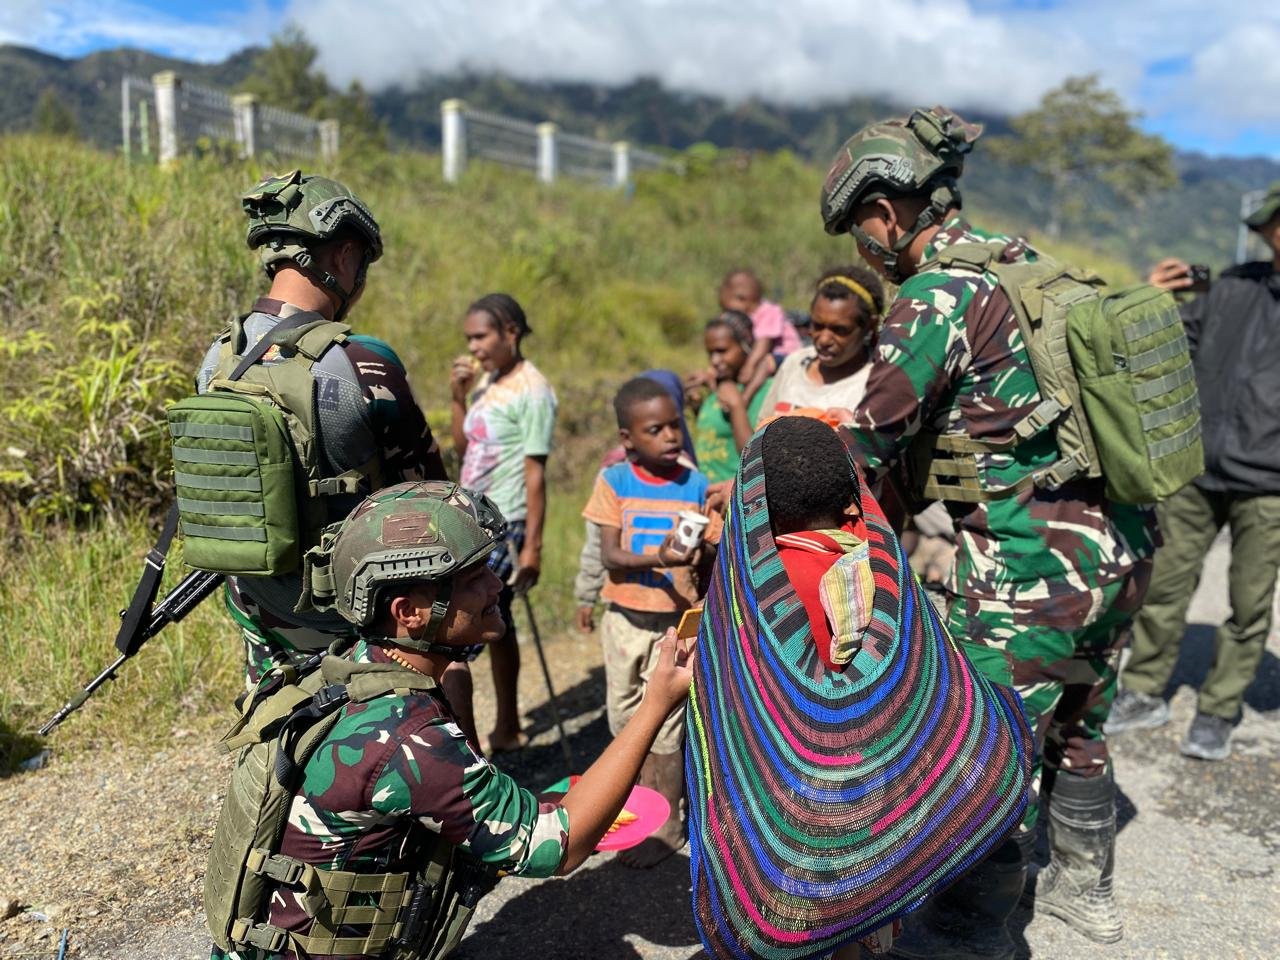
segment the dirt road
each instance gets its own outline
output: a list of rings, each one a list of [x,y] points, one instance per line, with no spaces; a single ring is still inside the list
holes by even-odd
[[[1226,615],[1225,544],[1217,544],[1192,607],[1169,728],[1115,737],[1113,750],[1122,795],[1116,888],[1128,929],[1124,941],[1111,947],[1094,946],[1051,919],[1018,912],[1014,925],[1021,956],[1044,960],[1148,960],[1152,958],[1268,958],[1280,955],[1280,713],[1280,634],[1274,630],[1259,677],[1250,689],[1233,759],[1220,765],[1181,759],[1176,746],[1195,708],[1191,689],[1210,664],[1214,626]],[[0,925],[0,957],[54,957],[60,928],[71,927],[70,957],[207,957],[199,916],[199,871],[226,766],[207,746],[213,738],[201,725],[153,754],[60,764],[0,782],[0,845],[8,854],[0,901],[13,896],[28,909]],[[681,854],[650,873],[634,874],[604,855],[569,878],[546,881],[506,880],[482,905],[457,957],[472,960],[687,958],[702,956],[689,911],[688,860]],[[548,645],[576,757],[584,764],[606,743],[600,658],[595,639],[565,636]],[[502,764],[534,786],[548,785],[564,772],[535,658],[527,649],[521,693],[535,737],[531,749]],[[489,691],[483,659],[477,672],[477,693]],[[486,729],[488,702],[481,702],[480,730]]]

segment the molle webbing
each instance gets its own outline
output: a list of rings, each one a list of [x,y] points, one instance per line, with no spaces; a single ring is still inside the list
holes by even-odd
[[[911,911],[980,861],[1019,823],[1026,804],[1032,741],[1017,695],[982,678],[952,642],[919,585],[880,507],[858,480],[874,584],[871,618],[860,648],[844,672],[832,672],[820,661],[808,615],[785,571],[772,535],[759,432],[745,447],[700,629],[688,717],[686,773],[694,915],[705,949],[714,958],[755,957],[788,960],[821,956]]]
[[[232,575],[277,576],[297,569],[302,550],[311,545],[328,516],[318,497],[356,492],[367,471],[349,471],[337,477],[321,477],[312,366],[333,344],[343,341],[350,327],[301,311],[279,321],[257,344],[240,355],[245,340],[242,320],[235,320],[222,339],[219,358],[207,392],[175,403],[168,412],[185,561],[191,567]],[[274,349],[282,360],[264,365],[261,361]]]
[[[416,873],[381,873],[325,869],[278,852],[291,805],[305,765],[341,717],[343,706],[389,695],[403,696],[435,690],[435,680],[391,663],[358,663],[331,655],[300,680],[294,668],[282,667],[268,674],[245,705],[240,720],[222,740],[225,748],[239,751],[236,769],[218,821],[205,882],[205,906],[211,935],[223,950],[251,947],[271,952],[392,956],[405,959],[438,957],[458,942],[479,896],[492,885],[492,871],[468,865],[455,872],[456,847],[425,831]],[[285,886],[296,895],[311,923],[305,934],[286,930],[268,923],[272,892]]]

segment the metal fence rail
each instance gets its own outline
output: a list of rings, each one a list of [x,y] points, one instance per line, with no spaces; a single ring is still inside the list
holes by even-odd
[[[565,176],[622,189],[630,183],[635,172],[662,169],[679,171],[679,165],[654,152],[632,148],[626,141],[610,143],[560,131],[554,123],[536,124],[466,107],[460,99],[442,102],[442,158],[445,181],[457,182],[471,159],[482,159],[534,172],[540,181],[550,183]]]
[[[318,120],[258,102],[254,95],[235,94],[183,80],[170,70],[154,75],[150,81],[128,76],[122,78],[121,95],[122,146],[126,157],[154,158],[162,163],[171,162],[183,153],[229,152],[244,157],[266,154],[309,160],[314,158],[331,159],[338,149],[338,126],[335,120]]]

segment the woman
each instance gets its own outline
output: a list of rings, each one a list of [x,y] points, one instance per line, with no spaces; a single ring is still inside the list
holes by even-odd
[[[697,408],[694,437],[700,468],[714,484],[732,480],[736,473],[741,450],[752,434],[758,421],[772,378],[763,377],[750,384],[739,383],[739,376],[751,356],[755,341],[750,318],[741,311],[728,310],[707,322],[704,334],[704,343],[710,366],[709,370],[689,378],[714,390],[713,395],[705,397]]]
[[[763,402],[762,415],[767,417],[798,408],[817,408],[852,412],[864,396],[884,304],[884,290],[874,274],[864,267],[849,265],[826,270],[819,279],[810,309],[812,344],[789,355],[783,362]]]
[[[497,505],[508,522],[507,543],[492,553],[489,564],[506,584],[499,602],[504,620],[510,625],[504,638],[490,647],[497,706],[495,726],[488,738],[488,751],[516,750],[524,746],[529,738],[521,731],[516,692],[520,660],[511,608],[514,592],[530,590],[539,578],[546,509],[546,460],[551,450],[557,405],[556,395],[545,377],[521,353],[522,340],[531,333],[525,313],[516,300],[505,293],[491,293],[469,306],[463,328],[469,354],[455,359],[451,373],[451,428],[454,445],[462,459],[461,484],[467,489],[486,494]]]

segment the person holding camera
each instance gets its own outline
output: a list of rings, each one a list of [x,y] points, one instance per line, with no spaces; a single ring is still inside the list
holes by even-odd
[[[1143,608],[1133,623],[1132,654],[1121,676],[1122,689],[1106,722],[1108,732],[1155,728],[1168,723],[1169,710],[1165,695],[1177,659],[1187,611],[1208,549],[1223,526],[1229,525],[1233,542],[1228,584],[1232,613],[1216,634],[1213,664],[1199,692],[1197,713],[1180,747],[1184,756],[1219,761],[1231,755],[1230,736],[1240,717],[1243,696],[1261,661],[1272,620],[1272,598],[1280,561],[1280,329],[1280,181],[1271,186],[1260,207],[1244,220],[1272,250],[1272,259],[1241,264],[1226,270],[1210,286],[1200,269],[1174,258],[1162,260],[1152,271],[1148,282],[1169,290],[1198,293],[1180,307],[1194,360],[1201,410],[1206,472],[1158,508],[1164,544],[1156,553],[1152,580]]]

